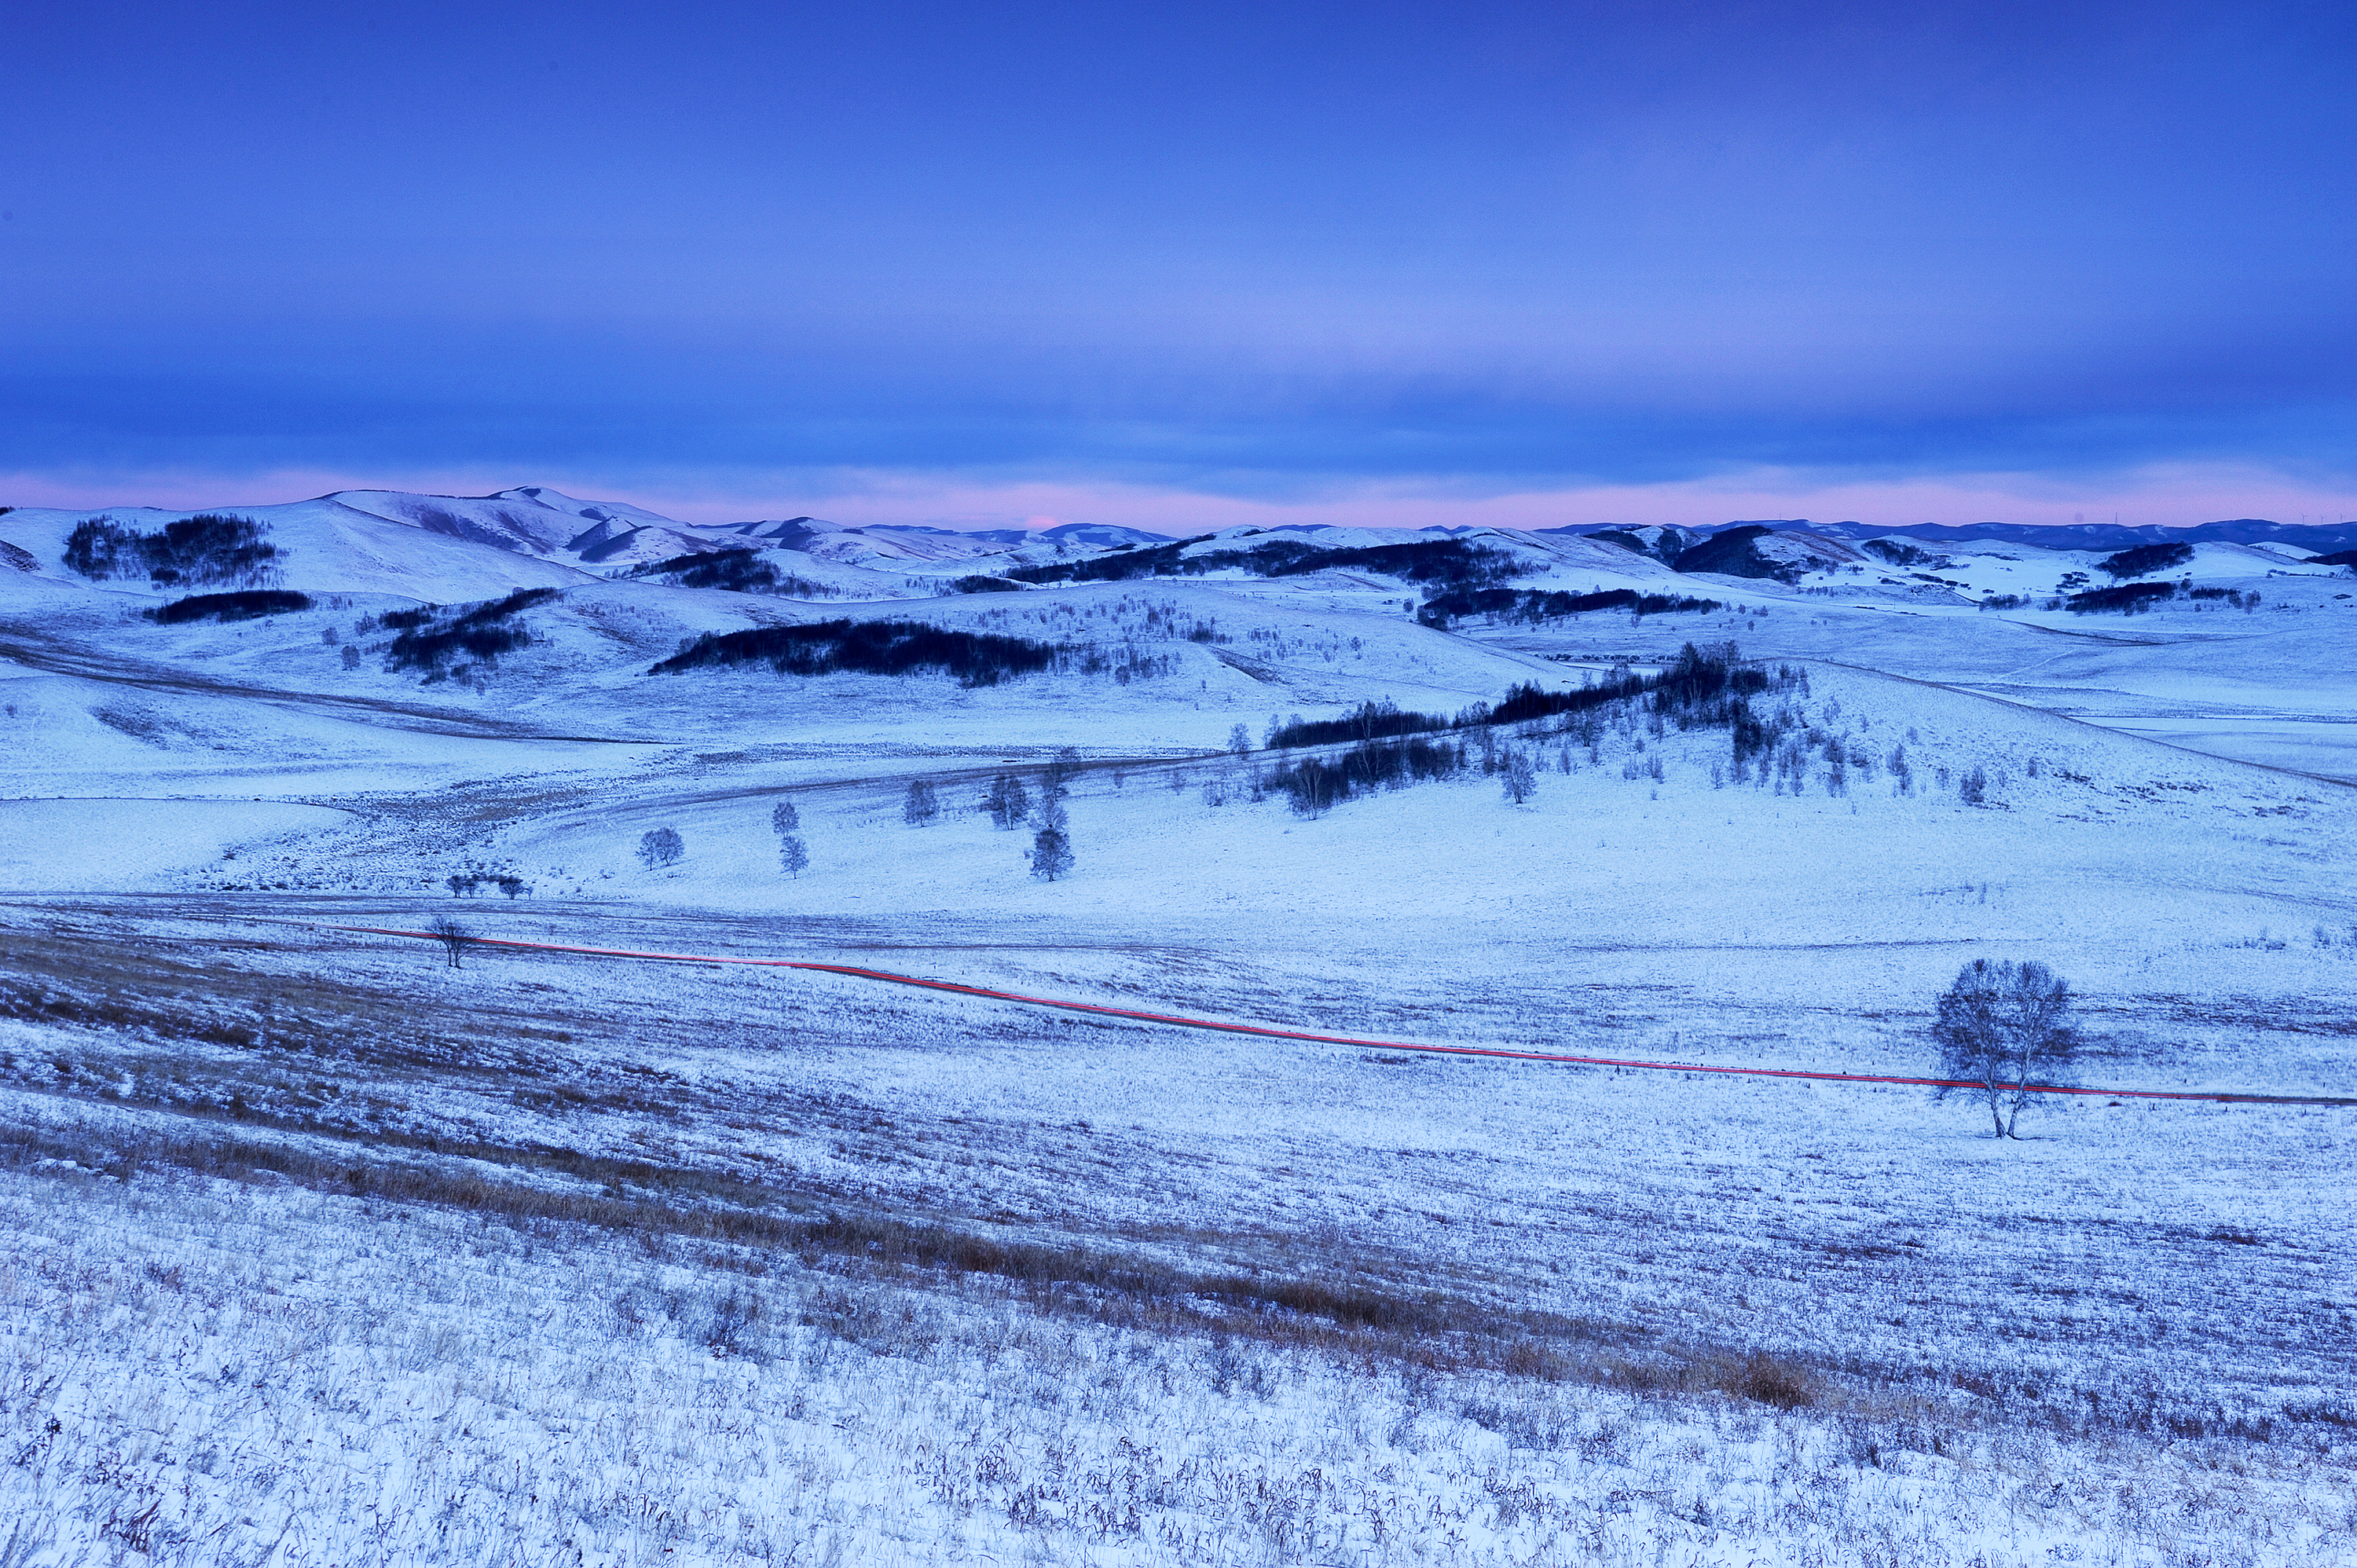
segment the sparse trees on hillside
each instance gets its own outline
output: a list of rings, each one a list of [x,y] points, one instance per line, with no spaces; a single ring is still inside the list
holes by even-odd
[[[637,848],[637,854],[644,867],[651,870],[670,866],[683,858],[684,851],[683,841],[676,831],[668,826],[650,831],[641,836]]]
[[[1966,964],[1939,1002],[1932,1036],[1940,1051],[1940,1077],[1968,1087],[1961,1091],[1986,1099],[1996,1137],[2015,1139],[2018,1111],[2037,1099],[2040,1087],[2058,1085],[2075,1053],[2079,1038],[2072,1019],[2072,997],[2064,980],[2038,961],[1995,962],[1982,958]]]
[[[913,826],[929,824],[939,816],[940,809],[936,789],[929,781],[920,779],[909,781],[904,802],[903,812],[904,823]]]

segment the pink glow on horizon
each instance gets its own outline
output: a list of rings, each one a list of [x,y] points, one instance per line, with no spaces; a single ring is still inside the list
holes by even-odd
[[[1331,525],[1401,529],[1469,525],[1534,529],[1652,523],[1715,527],[1738,520],[1792,518],[1892,526],[1992,521],[2050,524],[2080,521],[2185,526],[2230,517],[2263,517],[2286,524],[2357,520],[2357,489],[2310,487],[2266,471],[2182,468],[2148,471],[2120,481],[2071,485],[2029,476],[1976,476],[1879,483],[1820,484],[1772,473],[1712,482],[1589,488],[1466,497],[1403,489],[1361,490],[1295,500],[1268,500],[1112,485],[1028,483],[985,484],[921,476],[877,475],[797,492],[780,488],[674,490],[559,476],[500,477],[457,471],[362,476],[298,469],[231,478],[189,473],[94,478],[26,474],[0,477],[0,503],[75,510],[260,506],[355,489],[477,496],[533,483],[587,500],[629,503],[683,521],[713,523],[811,514],[854,526],[898,522],[954,528],[1045,528],[1073,521],[1125,524],[1164,533],[1200,532],[1234,526]]]

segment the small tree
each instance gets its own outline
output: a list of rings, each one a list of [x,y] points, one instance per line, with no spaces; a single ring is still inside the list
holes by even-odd
[[[1971,1094],[1986,1096],[1996,1137],[2013,1138],[2019,1110],[2038,1099],[2040,1087],[2059,1085],[2079,1042],[2071,1016],[2072,1001],[2066,982],[2040,961],[1994,962],[1981,958],[1965,965],[1939,1002],[1932,1034],[1940,1051],[1940,1076]]]
[[[1070,873],[1074,863],[1066,832],[1057,827],[1042,827],[1036,834],[1031,858],[1031,869],[1033,876],[1051,881]]]
[[[796,835],[787,834],[780,838],[780,858],[782,868],[792,877],[797,878],[809,864],[809,855],[803,841]]]
[[[1537,782],[1536,769],[1531,756],[1527,750],[1518,748],[1507,753],[1501,771],[1501,785],[1506,799],[1517,805],[1524,803],[1534,795]]]
[[[670,826],[649,831],[640,840],[636,854],[643,865],[650,870],[669,866],[678,862],[684,854],[683,840]]]
[[[448,966],[454,969],[462,968],[462,953],[475,940],[468,929],[448,916],[439,916],[428,925],[427,930],[446,950]]]
[[[1077,748],[1068,746],[1059,750],[1048,765],[1043,780],[1043,792],[1050,798],[1060,798],[1070,794],[1070,780],[1079,772],[1080,757]]]
[[[1004,830],[1012,828],[1028,818],[1031,809],[1029,794],[1022,780],[1013,773],[1002,771],[993,778],[985,803],[996,827]]]
[[[1051,794],[1043,797],[1037,819],[1039,825],[1029,854],[1032,862],[1032,875],[1052,881],[1069,873],[1073,865],[1066,809],[1060,799]]]
[[[771,816],[771,824],[774,832],[782,836],[796,832],[799,828],[799,813],[795,805],[789,798],[780,800],[774,808]]]
[[[1243,724],[1238,723],[1232,725],[1228,736],[1227,748],[1232,754],[1239,757],[1244,757],[1253,749],[1249,731]]]
[[[929,823],[938,817],[940,810],[937,794],[932,784],[920,778],[909,782],[904,803],[904,822],[909,825],[921,825]]]

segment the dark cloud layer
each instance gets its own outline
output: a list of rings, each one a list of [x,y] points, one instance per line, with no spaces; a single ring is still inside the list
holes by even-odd
[[[2075,476],[2201,461],[2342,477],[2357,467],[2357,202],[2352,23],[2324,7],[1335,6],[1028,8],[1019,17],[945,5],[339,9],[263,4],[175,14],[102,4],[33,15],[12,41],[11,169],[0,243],[11,299],[0,322],[0,465],[24,472],[489,467],[636,476],[787,476],[853,469],[1144,482],[1268,496],[1372,480],[1470,488],[1678,481],[1764,465],[1855,478],[2000,471]]]

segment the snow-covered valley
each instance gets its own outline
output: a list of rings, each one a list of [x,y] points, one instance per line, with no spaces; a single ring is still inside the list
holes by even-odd
[[[163,621],[188,587],[70,568],[77,513],[0,513],[1,977],[0,1562],[2336,1563],[2357,1552],[2355,1106],[2083,1099],[2032,1108],[2010,1141],[1974,1104],[1919,1090],[1446,1058],[1178,1030],[810,973],[435,946],[343,930],[457,921],[477,938],[835,961],[1054,997],[1382,1038],[1739,1066],[1921,1074],[1933,999],[1970,959],[2040,958],[2072,983],[2093,1086],[2357,1100],[2357,580],[2297,546],[2203,542],[2135,615],[2069,607],[2115,552],[1770,536],[1681,563],[1582,534],[1358,535],[1016,539],[780,524],[705,531],[532,489],[472,500],[365,492],[259,510],[298,609]],[[1284,779],[1350,746],[1271,743],[1372,702],[1430,715],[1457,753],[1444,776],[1296,811]],[[1760,676],[1774,745],[1748,757],[1725,725],[1578,694],[1729,641]],[[780,671],[790,659],[853,658],[835,623],[914,623],[1043,667],[963,683],[946,670]],[[683,565],[752,542],[762,591],[683,585]],[[1075,864],[1051,881],[1028,856],[1052,800]],[[649,670],[758,634],[760,660]],[[1546,613],[1547,593],[1683,605]],[[1464,723],[1522,688],[1559,713]],[[1017,821],[987,805],[1001,775],[1028,791]]]

